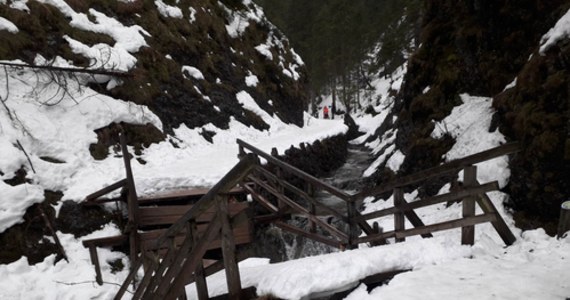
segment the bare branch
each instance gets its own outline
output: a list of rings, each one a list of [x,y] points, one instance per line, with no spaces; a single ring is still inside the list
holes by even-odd
[[[16,140],[17,144],[21,150],[22,150],[26,157],[28,161],[33,172],[36,173],[35,169],[34,169],[33,165],[29,156],[23,147],[19,140]]]
[[[86,284],[91,284],[95,286],[97,283],[96,281],[92,281],[74,282],[68,283],[59,281],[55,281],[56,283],[73,286],[73,285]],[[110,282],[103,281],[103,283],[108,284],[119,286],[121,286],[121,284]],[[133,294],[133,292],[126,290],[128,293]]]
[[[75,73],[81,73],[101,75],[106,75],[126,78],[134,76],[131,73],[125,72],[100,69],[73,68],[65,67],[57,67],[50,65],[38,65],[20,64],[5,62],[0,62],[0,65],[15,67],[29,68],[36,69],[43,69],[47,70],[64,72]]]

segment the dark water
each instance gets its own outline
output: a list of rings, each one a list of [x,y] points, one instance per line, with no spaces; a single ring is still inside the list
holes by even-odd
[[[364,147],[350,146],[346,163],[338,169],[328,178],[320,178],[324,181],[336,187],[345,191],[349,194],[354,194],[361,190],[363,186],[362,174],[370,165],[373,159],[369,152]],[[283,244],[286,256],[285,260],[289,260],[294,259],[339,251],[338,249],[288,232],[282,231],[277,229],[274,233],[278,235]],[[323,191],[317,191],[316,196],[317,200],[341,213],[346,215],[347,210],[345,201]],[[322,209],[317,209],[317,213],[321,219],[345,232],[348,232],[348,225],[332,215],[327,211]],[[308,230],[308,222],[305,218],[294,216],[288,223]],[[322,231],[317,225],[317,231],[322,233]]]

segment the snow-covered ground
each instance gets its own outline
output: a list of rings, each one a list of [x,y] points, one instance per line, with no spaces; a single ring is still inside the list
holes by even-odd
[[[377,288],[369,293],[361,285],[347,299],[415,299],[419,296],[429,299],[564,299],[570,295],[570,239],[557,239],[549,237],[540,229],[523,233],[514,227],[511,217],[502,205],[505,195],[496,191],[490,196],[519,240],[506,249],[490,225],[476,226],[476,246],[460,246],[459,230],[440,232],[433,239],[409,238],[406,243],[353,250],[270,265],[267,259],[257,258],[244,261],[240,270],[243,286],[255,286],[260,294],[270,294],[287,299],[298,299],[357,284],[360,279],[378,272],[409,268],[414,271],[397,275],[388,285]],[[95,161],[88,152],[88,145],[97,140],[93,130],[112,122],[151,123],[160,128],[160,121],[146,108],[97,94],[85,88],[72,99],[64,97],[57,106],[41,105],[42,98],[33,94],[27,84],[30,74],[20,72],[11,74],[11,98],[5,103],[13,118],[9,117],[5,108],[0,109],[2,157],[0,161],[6,179],[23,164],[33,182],[17,187],[0,184],[0,192],[11,197],[2,197],[0,215],[2,230],[20,221],[25,208],[43,199],[42,189],[62,189],[65,199],[79,201],[86,195],[123,177],[124,172],[120,158],[111,156],[103,161]],[[259,110],[246,92],[236,94],[236,100],[265,119],[272,128],[261,132],[233,121],[229,130],[221,130],[209,124],[206,129],[216,132],[213,145],[198,134],[201,129],[189,129],[182,126],[175,130],[179,148],[175,148],[168,142],[157,143],[144,151],[145,166],[132,161],[138,191],[144,194],[180,186],[206,186],[214,184],[237,162],[236,138],[241,138],[266,151],[276,146],[281,152],[289,147],[344,132],[348,128],[339,120],[324,120],[305,116],[305,128],[285,124]],[[118,234],[120,230],[111,224],[103,229],[78,239],[68,234],[58,233],[70,261],[54,262],[54,255],[31,267],[25,257],[11,264],[0,266],[0,299],[111,299],[126,276],[126,270],[113,274],[107,261],[120,259],[128,266],[128,258],[122,253],[99,248],[105,285],[99,287],[94,281],[94,272],[87,250],[81,244],[81,240]],[[491,99],[462,95],[463,105],[456,108],[444,122],[447,131],[459,141],[448,155],[448,159],[464,156],[484,149],[475,148],[467,142],[476,139],[483,148],[495,146],[503,141],[498,133],[487,133]],[[459,217],[462,207],[441,205],[417,211],[421,218],[428,224]],[[506,180],[509,174],[503,158],[479,168],[479,181]],[[220,273],[207,278],[211,295],[223,293],[225,289],[224,274]],[[356,120],[363,130],[371,129],[386,116],[382,114],[375,117],[364,117]],[[366,198],[365,212],[391,206],[392,199],[375,201]],[[377,220],[387,231],[394,225],[390,217]],[[25,149],[36,171],[31,173],[28,159],[16,145],[18,141]],[[38,157],[51,156],[65,163],[51,164]],[[190,298],[195,297],[192,284],[186,288]],[[416,192],[404,195],[409,201],[415,201]],[[441,133],[437,128],[432,135],[437,138]]]

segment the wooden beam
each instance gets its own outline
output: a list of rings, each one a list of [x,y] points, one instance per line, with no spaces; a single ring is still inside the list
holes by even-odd
[[[472,187],[478,185],[476,177],[477,171],[477,166],[467,166],[464,170],[464,185],[467,187]],[[467,218],[471,217],[475,215],[475,199],[473,196],[469,196],[464,199],[462,205],[462,214],[463,218]],[[462,239],[461,243],[464,245],[473,245],[475,236],[475,229],[474,225],[470,225],[462,227]]]
[[[286,181],[277,177],[261,166],[256,166],[256,170],[262,173],[266,176],[275,180],[279,181],[281,185],[282,185],[288,190],[296,194],[312,204],[328,212],[347,223],[348,223],[348,219],[346,216],[332,208],[331,208],[320,202],[315,199],[306,192],[298,188]],[[307,184],[311,184],[308,181]]]
[[[219,196],[215,198],[217,199],[219,209],[218,211],[222,226],[221,230],[222,238],[222,250],[229,297],[230,300],[240,300],[241,284],[239,270],[236,258],[236,248],[232,229],[229,218],[229,213],[227,199]]]
[[[261,195],[253,188],[248,185],[244,185],[244,189],[249,192],[252,197],[259,203],[264,207],[271,212],[276,213],[280,210],[279,209],[271,203],[271,202]]]
[[[389,208],[373,212],[359,216],[356,220],[368,220],[393,214],[399,210],[406,211],[432,205],[461,199],[471,195],[475,195],[499,189],[498,181],[494,181],[486,184],[461,189],[457,191],[435,196],[404,204],[398,208],[394,207]]]
[[[95,192],[85,197],[84,201],[89,201],[98,202],[96,199],[117,189],[120,188],[124,187],[126,185],[127,179],[125,178],[114,183]]]
[[[96,276],[96,282],[100,285],[104,284],[103,283],[101,271],[98,256],[96,246],[93,246],[93,245],[88,248],[89,250],[91,261],[95,268]]]
[[[375,235],[371,235],[364,237],[359,237],[357,240],[358,243],[365,243],[384,239],[394,237],[400,238],[429,233],[472,225],[478,224],[486,222],[493,222],[497,217],[493,214],[482,214],[484,215],[479,215],[465,219],[459,219],[425,226],[423,227],[410,229],[400,232],[391,231],[380,234]]]
[[[398,210],[399,211],[394,214],[394,231],[397,233],[405,230],[405,222],[404,213],[398,208],[404,204],[404,198],[402,189],[398,188],[396,188],[393,193],[393,197],[394,207],[398,209]],[[401,242],[405,241],[405,238],[396,238],[395,242]]]
[[[142,253],[134,262],[133,266],[130,271],[127,277],[121,286],[114,298],[114,300],[120,300],[123,296],[131,282],[134,280],[143,262],[142,255]],[[133,296],[133,300],[135,299]]]
[[[338,229],[323,221],[314,215],[311,215],[309,211],[286,196],[280,193],[268,185],[253,176],[247,177],[285,203],[294,210],[296,211],[320,226],[325,230],[331,234],[344,241],[348,241],[348,235]]]
[[[390,191],[397,187],[401,187],[410,185],[436,177],[439,177],[446,174],[457,172],[466,166],[471,165],[505,155],[520,151],[519,142],[505,144],[473,155],[472,155],[459,159],[428,169],[403,177],[363,191],[352,196],[351,201],[357,201],[368,196],[375,196]]]
[[[334,247],[339,248],[343,247],[346,242],[335,240],[316,233],[312,233],[299,228],[281,221],[277,221],[272,224],[280,228],[305,237],[322,243]]]
[[[306,181],[312,183],[316,187],[323,189],[336,196],[343,200],[348,201],[351,196],[345,192],[327,183],[323,182],[317,178],[295,167],[280,160],[245,142],[240,139],[237,139],[237,142],[240,147],[246,148],[255,154],[266,159],[270,163],[276,165],[290,173],[295,175]]]
[[[494,228],[507,246],[512,245],[516,240],[516,238],[504,220],[500,215],[489,197],[486,193],[479,193],[476,200],[479,205],[483,211],[487,214],[496,214],[496,220],[491,223]]]
[[[199,261],[194,272],[194,278],[196,286],[196,290],[199,300],[205,300],[209,299],[209,295],[203,262]],[[199,241],[198,232],[196,222],[190,222],[188,224],[189,230],[189,234],[194,242],[194,247]]]
[[[171,273],[176,276],[165,276],[166,281],[157,291],[158,297],[155,299],[174,300],[184,291],[184,287],[187,283],[183,275],[181,274],[192,272],[195,268],[199,260],[201,260],[207,249],[207,245],[220,233],[221,225],[219,218],[215,218],[217,219],[211,223],[208,229],[201,238],[199,242],[190,253],[179,252],[179,256],[182,259],[175,262],[180,261],[180,264],[174,264],[169,267],[169,270],[175,268],[174,272]]]

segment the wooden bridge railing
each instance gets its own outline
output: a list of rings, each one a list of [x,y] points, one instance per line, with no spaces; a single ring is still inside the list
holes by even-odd
[[[418,235],[431,238],[432,232],[462,227],[462,244],[474,244],[474,225],[485,222],[490,222],[507,245],[512,244],[516,239],[485,192],[500,189],[497,182],[479,184],[476,179],[476,168],[472,165],[491,159],[516,152],[520,149],[517,143],[507,144],[437,166],[351,195],[306,173],[243,141],[238,139],[240,157],[249,152],[267,161],[265,165],[259,164],[255,166],[253,171],[247,178],[255,185],[243,187],[270,213],[260,218],[272,222],[279,227],[332,246],[354,248],[360,243],[383,244],[387,238],[393,238],[397,241],[403,241],[407,236]],[[456,175],[460,170],[464,170],[463,187],[455,188],[449,193],[409,203],[403,198],[403,188],[431,179],[450,174]],[[463,218],[426,226],[413,209],[415,209],[449,201],[461,201],[463,205]],[[394,207],[362,215],[355,208],[365,197],[382,195],[391,190],[394,198]],[[314,190],[322,190],[346,202],[346,213],[342,213],[326,206],[315,199],[313,194]],[[323,209],[347,223],[349,228],[347,233],[319,219],[315,213],[316,208]],[[280,221],[289,210],[309,219],[310,231]],[[376,226],[370,226],[367,221],[389,215],[394,215],[394,230],[390,232],[383,232]],[[304,189],[288,181],[284,173],[300,179],[304,182]],[[326,236],[315,232],[316,224],[331,236]],[[475,206],[476,202],[485,213],[475,216]],[[406,217],[415,228],[406,230],[405,225]],[[267,194],[278,200],[276,204],[268,199]],[[305,206],[295,199],[303,199],[309,204]],[[359,236],[362,229],[366,236]]]
[[[247,185],[243,186],[260,204],[268,210],[270,214],[260,218],[270,221],[278,227],[337,248],[353,248],[357,246],[355,242],[360,230],[368,234],[378,233],[363,219],[359,219],[360,214],[356,207],[357,203],[351,200],[353,196],[301,170],[278,159],[273,155],[267,153],[243,141],[238,138],[239,152],[238,156],[246,155],[246,151],[266,160],[268,164],[257,164],[247,179],[254,183],[256,187]],[[316,200],[314,194],[317,190],[332,195],[343,201],[346,206],[346,212],[340,212]],[[349,229],[347,233],[319,218],[316,214],[316,209],[321,209],[343,221],[348,225]],[[309,220],[309,231],[289,224],[279,220],[292,211]],[[288,181],[286,175],[301,179],[304,184],[302,188]],[[260,190],[263,190],[277,199],[277,205],[271,202]],[[316,232],[317,225],[331,236],[326,236]],[[306,206],[296,200],[301,198],[307,202]]]
[[[509,143],[438,166],[415,173],[364,191],[360,193],[353,195],[351,201],[358,201],[369,196],[376,196],[391,191],[394,199],[394,207],[377,211],[358,217],[357,220],[368,220],[394,214],[394,231],[377,234],[357,238],[355,242],[360,243],[393,237],[398,241],[403,241],[407,236],[418,235],[429,235],[433,232],[462,227],[462,244],[474,244],[474,225],[490,221],[506,245],[511,245],[516,239],[489,198],[485,193],[500,189],[497,181],[481,184],[476,179],[476,168],[475,164],[520,151],[518,143]],[[460,170],[464,171],[463,186],[454,188],[448,193],[409,203],[403,197],[402,188],[435,178],[450,174],[456,175]],[[413,209],[451,201],[457,201],[462,202],[462,218],[445,222],[425,226]],[[404,215],[415,228],[406,230],[404,224]],[[483,214],[475,215],[475,202],[481,207]],[[455,182],[455,186],[459,185]]]

